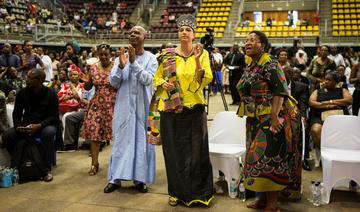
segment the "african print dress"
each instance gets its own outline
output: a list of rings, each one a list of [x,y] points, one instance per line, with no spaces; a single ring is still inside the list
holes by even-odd
[[[279,191],[285,189],[290,183],[292,168],[291,158],[294,151],[293,140],[298,138],[293,137],[293,128],[297,126],[293,123],[298,123],[299,117],[295,105],[291,103],[288,98],[285,98],[283,108],[278,116],[284,119],[282,130],[278,133],[274,135],[270,130],[270,119],[272,107],[272,100],[274,96],[288,96],[286,79],[284,73],[280,68],[278,63],[270,58],[269,54],[263,54],[258,62],[250,62],[240,80],[237,87],[241,97],[241,102],[238,111],[238,116],[247,116],[247,150],[244,169],[245,181],[244,181],[246,189],[258,192],[275,191]]]
[[[87,112],[84,119],[83,138],[94,141],[103,141],[112,139],[112,126],[113,110],[115,102],[116,94],[116,89],[110,85],[109,80],[110,71],[101,70],[98,65],[93,65],[90,69],[90,75],[92,79],[93,83],[95,87],[95,94],[89,103]]]

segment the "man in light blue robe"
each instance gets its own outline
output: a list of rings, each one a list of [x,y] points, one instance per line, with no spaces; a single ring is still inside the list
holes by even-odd
[[[109,183],[104,189],[104,193],[109,193],[121,187],[121,180],[133,180],[138,191],[143,193],[147,192],[146,183],[154,183],[155,179],[155,147],[146,142],[147,120],[149,107],[153,92],[152,80],[158,65],[156,58],[152,53],[144,50],[144,42],[146,35],[145,30],[139,26],[135,26],[130,30],[128,52],[126,53],[124,47],[120,51],[120,55],[116,60],[110,75],[110,82],[112,86],[118,89],[114,110],[113,125],[113,143],[112,152],[109,163],[108,179]]]

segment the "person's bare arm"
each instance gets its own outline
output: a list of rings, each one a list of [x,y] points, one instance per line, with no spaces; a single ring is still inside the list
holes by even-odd
[[[359,83],[360,82],[360,78],[356,76],[357,74],[358,69],[359,71],[359,63],[352,66],[349,82],[352,84],[357,83]]]

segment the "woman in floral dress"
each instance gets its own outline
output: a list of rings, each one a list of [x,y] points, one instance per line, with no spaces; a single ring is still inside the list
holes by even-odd
[[[101,142],[112,139],[112,128],[113,108],[115,103],[116,89],[112,87],[109,82],[109,75],[113,65],[110,61],[110,46],[106,45],[100,45],[98,49],[100,62],[91,66],[88,74],[82,73],[81,78],[85,83],[85,89],[90,90],[95,85],[95,94],[90,103],[86,114],[84,120],[83,137],[91,141],[91,151],[92,163],[90,171],[88,172],[90,176],[96,175],[99,169],[99,165],[98,158]]]

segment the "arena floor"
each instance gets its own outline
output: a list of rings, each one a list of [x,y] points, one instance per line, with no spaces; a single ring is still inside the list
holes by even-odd
[[[145,194],[138,193],[130,182],[123,183],[123,188],[109,194],[104,194],[103,189],[107,183],[107,173],[108,159],[111,152],[111,147],[106,147],[100,154],[100,172],[95,176],[90,177],[87,173],[90,167],[90,159],[88,156],[88,151],[81,150],[71,153],[58,153],[57,166],[53,171],[54,179],[51,183],[39,182],[33,182],[19,185],[9,188],[0,188],[0,211],[109,211],[222,211],[256,211],[245,208],[245,204],[238,199],[231,199],[225,194],[217,194],[209,207],[201,207],[197,206],[191,208],[181,205],[174,207],[168,206],[167,186],[166,175],[161,147],[157,147],[157,176],[156,183],[149,186],[149,192]],[[346,191],[332,191],[331,204],[324,206],[316,207],[307,201],[309,194],[309,184],[311,180],[323,179],[321,169],[316,169],[310,172],[303,171],[303,198],[301,202],[296,203],[284,202],[280,202],[281,211],[325,211],[329,212],[334,211],[338,212],[345,211],[360,211],[360,193],[355,193]],[[210,97],[210,109],[209,118],[213,118],[216,113],[223,110],[223,107],[220,95]],[[236,110],[236,106],[230,106],[229,110]],[[3,157],[0,156],[1,165],[4,161]],[[230,95],[226,95],[229,102],[230,102]]]

